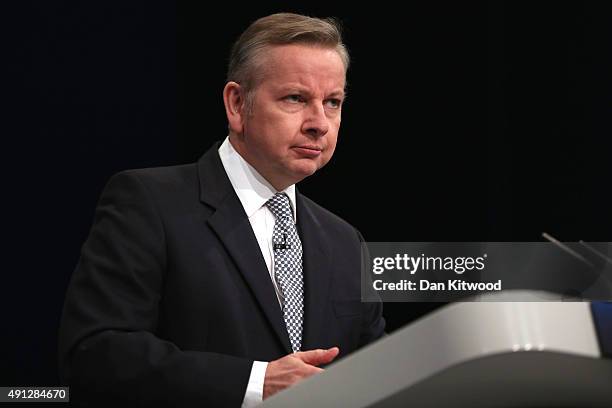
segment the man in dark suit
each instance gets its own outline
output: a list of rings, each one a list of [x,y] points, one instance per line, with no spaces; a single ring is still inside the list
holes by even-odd
[[[382,304],[360,302],[361,234],[349,224],[300,194],[294,185],[326,164],[333,154],[340,125],[348,57],[335,22],[291,14],[277,14],[257,20],[239,38],[232,51],[227,82],[223,93],[230,136],[207,151],[197,163],[179,166],[125,171],[112,177],[101,195],[94,222],[68,290],[60,330],[60,370],[63,381],[71,386],[72,399],[93,405],[127,401],[139,406],[251,406],[302,379],[321,371],[320,367],[383,336]]]

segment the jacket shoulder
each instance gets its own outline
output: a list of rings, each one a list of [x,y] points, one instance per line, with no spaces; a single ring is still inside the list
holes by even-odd
[[[171,186],[193,181],[197,178],[197,163],[190,163],[188,164],[147,168],[131,169],[121,171],[113,175],[111,179],[115,178],[128,177],[135,178],[144,184],[151,187],[158,186]]]
[[[163,207],[175,207],[181,203],[198,202],[198,176],[196,163],[180,165],[123,170],[111,176],[105,186],[102,197],[111,197],[122,200],[130,201],[146,199],[151,199]]]
[[[341,233],[355,235],[361,240],[363,239],[359,231],[351,224],[339,216],[327,209],[323,207],[311,199],[301,194],[300,194],[304,207],[311,211],[322,223],[327,228],[331,227]],[[300,216],[298,213],[298,219]]]

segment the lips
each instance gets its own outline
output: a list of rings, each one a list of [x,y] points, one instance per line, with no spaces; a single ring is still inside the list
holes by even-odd
[[[314,145],[299,145],[294,147],[298,148],[318,151],[322,151],[322,147],[321,147]]]
[[[315,145],[311,145],[307,144],[309,145],[298,145],[293,147],[293,149],[305,156],[315,157],[320,155],[323,148]]]

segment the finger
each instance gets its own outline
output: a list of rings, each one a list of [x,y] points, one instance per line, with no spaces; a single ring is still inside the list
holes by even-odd
[[[320,373],[326,370],[322,369],[313,365],[305,365],[304,373],[305,377],[308,377],[312,375]]]
[[[293,356],[308,364],[313,364],[318,361],[326,354],[327,350],[325,349],[316,349],[312,350],[301,351],[293,354]]]
[[[321,364],[325,364],[330,362],[338,355],[339,351],[338,347],[334,347],[329,349],[319,349],[306,351],[295,353],[295,357],[299,358],[299,359],[308,364],[316,366]]]

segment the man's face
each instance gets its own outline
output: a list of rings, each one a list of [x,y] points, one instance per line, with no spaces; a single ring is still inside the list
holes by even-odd
[[[272,47],[263,55],[263,75],[254,93],[251,113],[243,112],[243,133],[238,137],[239,153],[279,191],[307,177],[328,163],[334,152],[341,120],[341,108],[344,97],[345,77],[345,66],[336,50],[303,45],[285,45]]]

